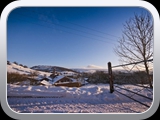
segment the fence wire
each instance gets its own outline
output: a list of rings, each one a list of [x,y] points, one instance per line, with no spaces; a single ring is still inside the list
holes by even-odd
[[[112,92],[115,91],[137,102],[147,107],[149,107],[150,106],[140,101],[135,99],[134,96],[139,96],[151,101],[154,99],[150,97],[145,96],[142,91],[147,90],[152,96],[153,97],[153,91],[150,87],[148,80],[148,77],[145,71],[144,67],[142,63],[146,62],[144,61],[140,61],[138,62],[137,62],[126,64],[114,66],[111,66],[111,63],[109,62],[110,67],[108,67],[109,71],[110,81],[113,81],[109,83],[113,85],[110,85],[111,88],[110,89]],[[150,74],[150,78],[152,81],[153,84],[153,59],[152,59],[145,61],[148,63]],[[139,88],[135,93],[135,91],[131,91],[127,85],[130,85],[128,84],[136,86]],[[125,94],[119,91],[119,89],[126,91],[127,91],[127,94]],[[116,68],[122,68],[120,69],[114,69]]]

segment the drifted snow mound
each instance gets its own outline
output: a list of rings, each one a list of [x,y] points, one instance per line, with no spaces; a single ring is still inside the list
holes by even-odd
[[[78,100],[93,101],[91,100],[102,102],[100,101],[107,102],[124,102],[131,101],[131,99],[120,94],[116,92],[110,93],[109,86],[108,84],[88,85],[80,87],[71,87],[53,86],[30,86],[22,85],[24,86],[18,85],[8,84],[7,87],[7,96],[31,96],[51,97],[55,97],[64,98],[69,100],[71,99]],[[126,95],[131,96],[135,99],[141,100],[145,99],[144,98],[134,95],[123,90],[120,90],[118,91]],[[149,95],[150,92],[149,92],[144,89],[142,91],[141,89],[141,94],[151,97],[153,96]],[[138,88],[132,87],[129,88],[133,90],[131,91],[137,91]]]

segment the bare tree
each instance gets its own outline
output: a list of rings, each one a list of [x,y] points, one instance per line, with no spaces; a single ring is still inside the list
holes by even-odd
[[[148,81],[151,88],[153,88],[152,84],[152,80],[150,79],[149,72],[149,64],[146,60],[153,59],[153,21],[151,15],[147,13],[141,13],[140,15],[136,14],[133,15],[135,16],[129,19],[129,20],[125,22],[123,31],[122,32],[122,37],[118,42],[120,43],[114,48],[115,52],[119,57],[121,62],[126,63],[130,63],[135,62],[144,61],[144,67],[148,77]]]

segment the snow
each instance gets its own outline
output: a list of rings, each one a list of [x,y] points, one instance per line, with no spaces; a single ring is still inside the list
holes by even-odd
[[[76,74],[75,72],[67,71],[62,71],[61,74],[67,76],[77,75]]]
[[[55,83],[64,77],[63,75],[58,75],[60,76],[56,76],[54,79],[53,84]]]
[[[146,111],[150,108],[146,106],[152,106],[152,100],[150,100],[144,97],[139,96],[135,94],[119,88],[115,88],[115,91],[112,93],[110,93],[110,88],[109,84],[89,84],[89,83],[80,87],[73,87],[55,86],[49,81],[41,81],[41,82],[46,85],[38,85],[36,86],[30,85],[25,82],[18,85],[16,83],[14,84],[7,84],[7,100],[8,104],[11,109],[12,110],[19,113],[141,113]],[[140,87],[132,85],[116,85],[122,87],[120,88],[125,88],[145,96],[149,98],[153,98],[153,89],[145,88]],[[15,64],[12,63],[11,65],[7,65],[7,72],[17,72],[21,74],[28,74],[35,71],[29,68],[24,68]],[[38,71],[39,75],[37,79],[38,80],[45,74],[47,78],[49,77],[51,73],[43,72]],[[144,104],[141,104],[117,92],[118,91],[139,101]],[[59,78],[64,76],[57,76],[56,79],[59,80]],[[54,78],[54,82],[56,81]]]
[[[21,113],[139,113],[147,111],[149,108],[137,102],[136,102],[129,98],[122,95],[115,91],[112,93],[110,93],[108,84],[90,84],[80,87],[73,87],[51,86],[35,86],[19,85],[7,84],[7,91],[8,103],[11,109],[16,112]],[[150,98],[152,98],[153,97],[151,88],[150,90],[131,85],[124,85],[126,86],[121,86],[129,89],[135,92],[140,91],[139,95],[140,94],[144,95]],[[132,97],[137,100],[140,101],[149,106],[152,104],[152,100],[149,100],[145,98],[123,90],[118,89],[119,92],[122,92],[127,95]]]
[[[41,83],[45,85],[52,85],[52,82],[44,80],[42,80]]]
[[[16,64],[12,63],[9,63],[12,65],[7,65],[7,72],[18,72],[20,74],[30,74],[31,72],[35,72],[36,71],[37,72],[37,70],[34,70],[29,68],[25,68]],[[48,76],[52,74],[48,72],[46,72],[38,71],[39,72],[39,76],[38,76],[37,80],[41,78],[41,76],[47,75],[45,76]]]

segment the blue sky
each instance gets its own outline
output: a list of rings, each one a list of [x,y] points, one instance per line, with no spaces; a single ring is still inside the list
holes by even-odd
[[[92,66],[98,66],[103,68],[107,68],[107,63],[111,61],[113,65],[118,65],[118,58],[114,52],[113,49],[117,43],[117,41],[122,35],[123,23],[124,25],[125,21],[134,16],[134,12],[139,14],[143,11],[147,11],[146,9],[137,7],[49,7],[23,7],[12,10],[8,16],[7,25],[7,60],[11,62],[15,61],[21,64],[31,67],[35,65],[49,65],[65,67],[72,68],[80,68]]]

